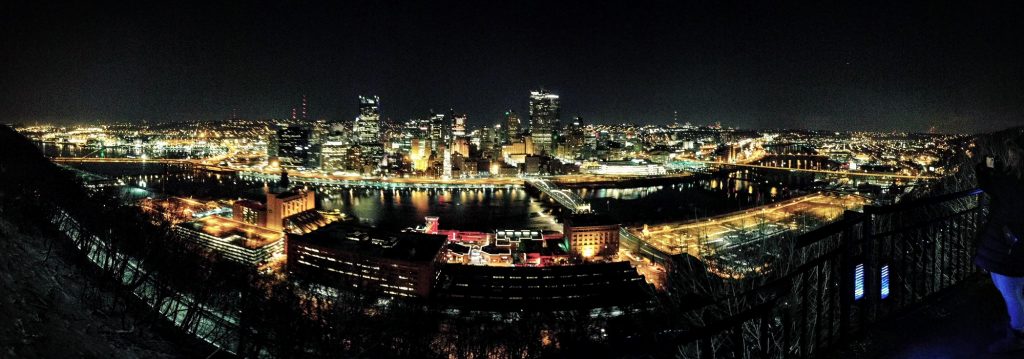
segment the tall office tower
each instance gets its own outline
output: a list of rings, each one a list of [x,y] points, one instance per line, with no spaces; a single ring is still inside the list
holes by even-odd
[[[466,136],[466,123],[468,116],[467,114],[453,114],[452,119],[452,133],[453,139],[462,137]]]
[[[429,119],[429,130],[427,138],[431,142],[430,147],[432,151],[438,151],[440,147],[446,144],[445,142],[447,134],[449,133],[448,128],[449,127],[444,114],[435,114],[432,110]]]
[[[276,133],[277,141],[277,155],[280,161],[280,166],[286,168],[308,167],[311,162],[311,148],[312,150],[311,135],[312,131],[308,127],[293,125],[289,125],[284,127],[279,128]]]
[[[409,158],[412,163],[412,169],[416,171],[425,171],[430,163],[430,157],[431,153],[428,144],[429,141],[421,137],[413,137],[410,142],[410,149],[408,154]]]
[[[585,135],[581,117],[577,115],[567,127],[566,134],[564,138],[564,142],[567,148],[566,157],[574,159],[580,156],[585,145]]]
[[[268,162],[275,160],[278,156],[278,147],[279,145],[278,140],[277,129],[272,126],[271,128],[273,131],[269,134],[267,142],[267,158]]]
[[[485,126],[478,131],[479,141],[477,147],[483,157],[492,157],[494,147],[496,143],[499,143],[497,134],[500,129],[500,125],[495,125],[493,126]]]
[[[354,132],[356,137],[356,141],[360,144],[378,144],[381,140],[380,135],[381,129],[379,105],[379,97],[376,96],[370,97],[359,96],[359,115],[354,126]]]
[[[443,172],[442,179],[452,179],[452,164],[451,151],[445,147],[443,158]]]
[[[513,142],[518,141],[521,137],[523,129],[519,115],[512,110],[507,110],[505,113],[505,117],[504,121],[505,127],[505,136],[507,142]]]
[[[447,114],[446,121],[443,122],[442,127],[442,131],[443,143],[447,146],[452,143],[453,135],[453,129],[455,113],[454,109],[450,109]]]
[[[530,95],[529,113],[530,119],[530,129],[536,149],[536,153],[552,152],[553,139],[557,136],[556,131],[560,117],[560,101],[559,96],[542,89],[539,91],[532,91]]]
[[[321,146],[320,157],[320,168],[328,172],[341,171],[345,171],[348,167],[348,155],[349,145],[340,134],[332,133],[327,136]]]
[[[458,137],[452,141],[449,152],[453,153],[457,153],[464,157],[468,157],[470,155],[469,150],[470,146],[469,145],[469,140],[465,137]]]

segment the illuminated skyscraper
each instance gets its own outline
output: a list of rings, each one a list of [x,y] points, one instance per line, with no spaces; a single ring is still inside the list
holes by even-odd
[[[466,136],[466,121],[469,115],[463,114],[454,114],[452,117],[453,124],[452,127],[452,134],[454,139]]]
[[[585,144],[585,134],[581,116],[576,116],[571,123],[567,126],[564,138],[565,153],[563,153],[563,157],[573,159],[580,157],[583,151]]]
[[[446,140],[449,133],[450,126],[445,119],[445,114],[436,114],[431,111],[431,114],[428,120],[429,122],[428,140],[430,141],[430,147],[432,151],[439,151],[440,147],[446,144]]]
[[[341,171],[345,171],[349,168],[348,159],[348,153],[349,145],[343,141],[331,139],[329,139],[322,144],[320,155],[321,157],[320,168],[328,172]]]
[[[452,166],[451,151],[445,147],[443,154],[443,172],[442,179],[452,179]]]
[[[545,90],[532,91],[530,95],[529,113],[530,119],[530,129],[536,149],[537,153],[552,152],[553,139],[556,135],[555,131],[558,125],[560,117],[560,100],[558,95],[549,92]]]
[[[278,129],[276,133],[277,145],[277,155],[280,161],[281,167],[289,168],[304,167],[308,167],[314,162],[311,155],[312,144],[311,139],[312,131],[307,127],[294,125],[290,125]]]
[[[360,144],[376,144],[380,143],[380,135],[381,129],[379,105],[379,97],[376,96],[370,97],[359,96],[359,116],[356,120],[354,127],[356,141]]]
[[[513,142],[517,141],[521,138],[522,132],[522,126],[521,121],[518,114],[517,114],[512,110],[506,110],[504,123],[505,121],[506,140],[509,142]]]

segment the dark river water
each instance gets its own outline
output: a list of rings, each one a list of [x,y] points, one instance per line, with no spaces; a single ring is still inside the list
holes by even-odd
[[[561,230],[561,225],[551,214],[550,202],[532,197],[522,188],[468,189],[389,189],[312,187],[317,193],[317,208],[328,210],[336,209],[360,219],[363,223],[374,226],[400,229],[422,224],[425,216],[439,216],[441,228],[484,231],[527,228]],[[671,184],[647,187],[625,188],[573,189],[582,197],[590,202],[594,210],[610,215],[625,224],[655,223],[710,216],[789,198],[795,190],[811,182],[814,177],[766,174],[750,171],[736,171],[709,176],[696,176]],[[262,200],[266,184],[263,180],[247,180],[232,174],[218,174],[164,164],[82,163],[73,166],[87,171],[124,180],[126,183],[169,195],[203,199],[244,198]],[[49,144],[45,149],[49,155],[61,154],[67,156],[80,153]],[[128,150],[107,150],[105,154],[111,157],[125,157]]]

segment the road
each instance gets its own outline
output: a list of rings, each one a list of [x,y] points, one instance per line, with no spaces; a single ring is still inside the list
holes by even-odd
[[[909,175],[893,173],[867,172],[858,172],[812,169],[797,169],[785,167],[768,166],[744,163],[735,163],[716,161],[689,160],[687,161],[702,163],[710,165],[715,165],[741,167],[788,171],[826,174],[837,175],[861,177],[899,178],[902,179],[935,179],[938,177],[923,175]]]
[[[800,230],[797,220],[802,218],[819,223],[825,223],[839,218],[845,210],[862,207],[868,201],[862,197],[854,195],[845,195],[835,196],[816,193],[777,203],[712,217],[673,223],[626,228],[633,234],[659,250],[672,255],[685,252],[698,257],[702,251],[730,248],[744,244],[742,241],[756,240],[794,230]]]

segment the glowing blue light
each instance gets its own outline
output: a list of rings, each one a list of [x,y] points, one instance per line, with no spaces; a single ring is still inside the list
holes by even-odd
[[[854,299],[857,300],[863,299],[865,294],[864,275],[864,264],[859,264],[855,267],[854,280]]]
[[[886,299],[889,295],[890,291],[889,284],[889,267],[890,266],[886,265],[881,268],[881,299]]]

